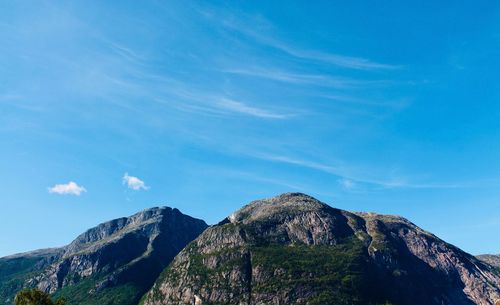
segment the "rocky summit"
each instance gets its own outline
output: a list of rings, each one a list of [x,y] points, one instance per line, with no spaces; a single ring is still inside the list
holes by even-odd
[[[141,301],[143,305],[178,304],[284,304],[341,304],[456,305],[494,305],[500,294],[500,278],[494,267],[445,242],[401,217],[366,213],[353,213],[333,208],[307,195],[296,193],[288,193],[269,199],[254,201],[205,231],[178,254]]]
[[[57,296],[64,296],[70,304],[105,304],[128,305],[137,304],[140,298],[152,285],[163,269],[170,263],[174,256],[207,227],[204,221],[182,214],[179,210],[166,207],[148,209],[130,217],[116,219],[99,225],[78,236],[71,244],[61,248],[42,250],[0,258],[0,304],[12,304],[15,293],[24,287],[34,287]]]

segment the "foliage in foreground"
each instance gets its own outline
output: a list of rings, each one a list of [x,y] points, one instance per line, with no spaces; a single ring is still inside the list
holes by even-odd
[[[66,305],[66,302],[64,298],[60,298],[54,301],[50,297],[50,295],[41,291],[37,289],[26,289],[19,292],[15,297],[14,304],[17,305]]]

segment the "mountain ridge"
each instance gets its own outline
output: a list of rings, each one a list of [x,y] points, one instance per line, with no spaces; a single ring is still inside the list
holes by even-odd
[[[0,304],[11,304],[14,293],[25,287],[35,287],[54,295],[67,297],[70,305],[77,304],[171,305],[182,304],[202,305],[211,304],[323,304],[376,305],[390,303],[396,305],[494,305],[500,292],[500,274],[495,255],[473,256],[446,242],[403,217],[369,212],[351,212],[332,207],[308,195],[300,193],[286,193],[271,198],[256,200],[245,205],[215,225],[209,226],[203,221],[183,214],[177,209],[166,207],[153,207],[131,215],[104,222],[82,233],[66,246],[25,252],[0,258]]]
[[[0,281],[0,304],[8,304],[12,301],[13,294],[23,287],[35,287],[43,291],[68,298],[69,304],[92,304],[103,302],[110,304],[136,304],[138,299],[146,292],[163,269],[180,250],[207,227],[204,221],[182,214],[178,209],[167,207],[153,207],[127,217],[123,217],[102,223],[82,233],[69,244],[63,247],[11,255],[0,259],[0,267],[10,265],[14,266],[25,265],[24,273],[6,272],[3,277],[9,280]]]

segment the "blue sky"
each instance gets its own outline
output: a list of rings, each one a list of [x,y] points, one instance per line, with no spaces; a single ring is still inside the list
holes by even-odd
[[[423,1],[411,4],[395,1],[295,1],[284,4],[279,1],[119,1],[66,1],[56,2],[2,1],[0,11],[0,256],[43,247],[64,245],[86,229],[106,220],[131,214],[151,206],[168,205],[213,224],[251,200],[291,191],[305,192],[333,206],[354,211],[371,211],[401,215],[470,253],[500,253],[500,78],[500,4],[495,1]]]

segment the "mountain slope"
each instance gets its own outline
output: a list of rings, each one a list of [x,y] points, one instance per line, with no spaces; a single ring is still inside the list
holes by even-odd
[[[27,280],[36,275],[42,270],[61,257],[64,251],[62,248],[55,248],[53,249],[44,249],[0,258],[0,304],[11,304],[15,293],[25,287]]]
[[[477,256],[477,258],[495,267],[500,268],[500,254],[496,255],[484,254],[486,255],[481,255]]]
[[[2,292],[0,304],[10,304],[13,296],[21,287],[36,287],[46,292],[66,297],[70,304],[137,304],[138,300],[151,286],[160,273],[184,246],[198,236],[207,226],[205,222],[185,215],[176,209],[164,207],[145,210],[127,218],[120,218],[104,223],[81,234],[70,244],[62,248],[17,255],[0,259],[0,288]]]
[[[269,199],[252,202],[217,225],[206,230],[177,255],[173,262],[162,274],[142,301],[144,305],[175,304],[299,304],[383,304],[387,303],[415,305],[428,304],[468,305],[473,304],[492,305],[500,292],[500,278],[493,272],[493,268],[400,217],[365,213],[352,213],[332,208],[304,194],[290,193]]]
[[[488,264],[494,268],[497,275],[500,276],[500,254],[494,255],[484,254],[486,255],[481,255],[477,256],[478,259]]]

